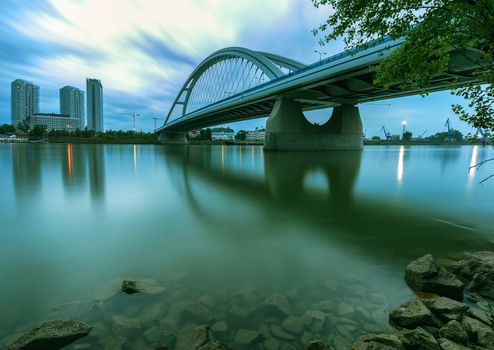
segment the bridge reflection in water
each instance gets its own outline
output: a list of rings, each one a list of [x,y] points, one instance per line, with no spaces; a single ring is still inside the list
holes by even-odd
[[[203,181],[212,186],[211,190],[235,195],[238,201],[248,201],[265,217],[273,221],[282,221],[286,218],[303,224],[301,230],[311,234],[316,233],[329,244],[359,256],[402,269],[407,262],[421,254],[432,253],[443,259],[454,258],[467,250],[494,248],[492,240],[488,233],[472,228],[472,222],[455,225],[449,225],[439,219],[450,214],[441,209],[434,209],[427,206],[417,207],[416,202],[407,202],[406,198],[399,199],[356,192],[355,187],[361,171],[362,152],[262,152],[262,148],[252,146],[234,147],[222,146],[205,148],[199,147],[160,148],[166,158],[168,170],[174,169],[171,178],[181,190],[198,217],[207,222],[226,220],[223,215],[212,210],[211,198],[200,190],[196,193],[194,183]],[[397,154],[396,186],[399,190],[403,181],[407,150],[403,146]],[[248,165],[255,161],[256,165]],[[270,232],[282,234],[274,230]]]

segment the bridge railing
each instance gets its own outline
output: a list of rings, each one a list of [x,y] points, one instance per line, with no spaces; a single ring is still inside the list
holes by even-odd
[[[367,49],[364,47],[344,51],[319,61],[306,66],[300,69],[292,71],[280,77],[272,79],[266,82],[245,90],[241,92],[227,97],[221,100],[195,110],[191,113],[196,113],[205,109],[210,108],[216,105],[224,103],[241,97],[245,94],[270,85],[289,78],[295,75],[301,74],[312,69],[319,67],[359,53]],[[391,37],[386,37],[385,39],[376,41],[372,47],[394,41]],[[173,122],[186,118],[190,114],[177,118],[172,121]]]

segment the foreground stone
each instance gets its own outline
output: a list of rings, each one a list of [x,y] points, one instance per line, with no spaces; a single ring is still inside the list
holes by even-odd
[[[462,281],[458,279],[455,275],[449,272],[436,261],[430,253],[413,261],[406,267],[405,274],[405,280],[412,290],[439,294],[439,295],[449,297],[461,301],[463,298],[463,293],[464,285]]]
[[[466,283],[469,290],[477,293],[482,296],[492,299],[494,299],[494,252],[482,251],[470,255],[452,265],[452,269],[455,274]]]
[[[392,311],[389,316],[390,322],[393,326],[396,326],[400,328],[413,329],[420,326],[436,326],[437,324],[434,316],[428,308],[419,300],[412,300],[402,305],[397,309]]]
[[[175,350],[227,350],[227,348],[224,344],[214,340],[210,332],[208,325],[192,325],[184,328],[180,330],[177,337],[177,341],[176,345]]]
[[[353,345],[352,350],[406,350],[406,349],[399,339],[397,335],[391,334],[373,334],[371,335],[366,335],[361,337],[358,342]]]
[[[55,320],[46,322],[30,331],[22,336],[9,347],[10,350],[49,350],[60,349],[80,338],[86,336],[90,331],[92,327],[89,325],[79,321],[63,320]]]
[[[324,341],[322,340],[314,340],[310,342],[309,343],[306,348],[306,350],[331,350],[330,346]]]

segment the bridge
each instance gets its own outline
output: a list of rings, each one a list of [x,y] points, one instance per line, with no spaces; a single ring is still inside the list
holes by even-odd
[[[156,130],[159,142],[171,144],[186,143],[185,132],[210,126],[269,116],[266,125],[265,149],[272,150],[361,150],[363,146],[363,128],[358,107],[360,103],[419,94],[425,90],[400,88],[400,81],[387,89],[373,84],[377,66],[402,44],[403,39],[395,40],[388,39],[366,49],[346,51],[309,65],[274,54],[237,47],[226,48],[213,53],[198,65],[183,84],[166,117],[163,126]],[[480,68],[481,52],[471,49],[456,49],[450,51],[450,60],[447,72],[433,77],[431,84],[425,91],[431,92],[449,89],[455,84],[480,83],[476,74]],[[323,125],[311,124],[302,112],[333,107],[331,118]]]

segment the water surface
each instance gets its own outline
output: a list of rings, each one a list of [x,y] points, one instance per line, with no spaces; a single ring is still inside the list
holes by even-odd
[[[233,345],[237,329],[260,330],[261,336],[249,347],[262,349],[265,338],[276,337],[284,348],[300,349],[309,338],[326,338],[336,349],[343,349],[363,332],[387,330],[387,312],[412,296],[403,279],[404,268],[409,261],[426,253],[432,253],[445,264],[468,252],[494,249],[493,203],[494,179],[481,185],[480,181],[494,171],[494,164],[469,170],[470,165],[494,156],[492,148],[477,146],[369,146],[362,152],[264,152],[259,146],[198,146],[178,147],[143,145],[0,144],[0,274],[2,281],[0,292],[0,344],[10,342],[17,335],[47,319],[62,317],[83,319],[98,326],[95,334],[78,342],[91,344],[91,348],[142,348],[163,342],[164,319],[172,319],[177,330],[192,320],[181,310],[191,303],[199,303],[207,308],[208,323],[226,321],[228,330],[213,332],[216,337]],[[274,313],[262,304],[273,295],[280,295],[288,301],[289,313],[305,322],[304,330],[281,338],[272,325],[282,325],[287,316]],[[121,280],[129,276],[155,279],[165,292],[150,296],[113,295]],[[121,315],[137,322],[139,329],[125,333],[115,325],[114,315]],[[322,311],[326,316],[322,325],[317,324],[308,310]],[[159,329],[160,336],[145,331]],[[121,339],[110,346],[109,339]]]

